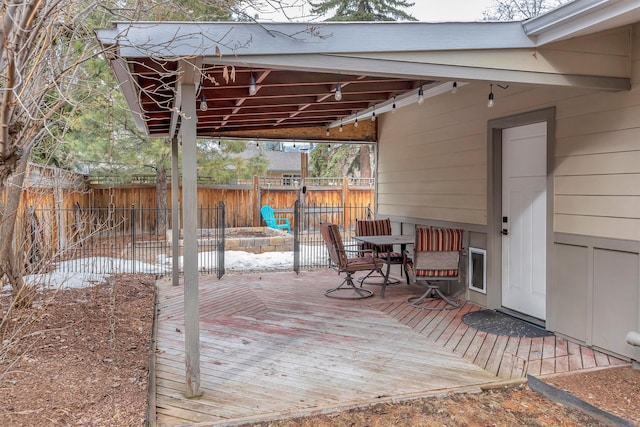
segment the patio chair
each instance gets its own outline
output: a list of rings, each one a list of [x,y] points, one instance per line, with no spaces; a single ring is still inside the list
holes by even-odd
[[[353,281],[353,273],[360,271],[377,271],[382,274],[381,270],[383,263],[370,252],[364,254],[362,250],[346,250],[343,244],[342,238],[337,224],[323,223],[320,226],[321,235],[327,247],[330,260],[330,266],[338,271],[338,273],[345,273],[346,277],[338,287],[326,290],[324,294],[328,297],[343,299],[360,299],[374,296],[371,290],[356,287]],[[356,255],[349,258],[348,253]]]
[[[372,282],[370,281],[365,284],[384,286],[391,284],[398,284],[400,280],[388,277],[391,265],[404,265],[406,261],[406,255],[399,252],[394,252],[393,245],[387,245],[381,246],[368,243],[361,243],[361,249],[373,252],[375,256],[379,258],[383,263],[387,264],[386,274],[376,281]],[[356,220],[355,236],[370,236],[391,235],[392,233],[390,218],[385,219],[367,220]],[[364,277],[359,279],[360,284],[364,284],[367,279],[374,278],[378,276],[372,276],[376,271],[372,271]]]
[[[427,286],[427,290],[423,295],[408,298],[407,302],[413,307],[430,310],[445,310],[457,308],[461,305],[458,301],[444,294],[440,289],[438,282],[447,281],[459,281],[461,274],[461,259],[463,230],[447,228],[431,228],[423,226],[416,226],[413,260],[407,263],[407,273],[410,277],[412,282],[418,283],[423,282]],[[440,299],[447,303],[443,306],[430,304],[435,299]]]
[[[284,217],[280,218],[276,218],[274,215],[274,211],[272,207],[268,205],[264,205],[260,210],[261,215],[268,228],[281,229],[286,229],[291,234],[291,227],[290,229],[289,219]]]

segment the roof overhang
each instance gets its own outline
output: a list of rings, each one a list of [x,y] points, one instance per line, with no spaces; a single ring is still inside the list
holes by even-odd
[[[195,84],[198,98],[206,97],[207,111],[198,111],[198,136],[274,139],[376,141],[375,123],[352,127],[356,120],[415,101],[421,89],[428,96],[435,96],[451,87],[453,81],[463,83],[477,81],[577,87],[611,91],[630,89],[630,77],[624,59],[600,69],[587,68],[580,59],[588,55],[578,50],[567,56],[565,45],[560,56],[549,43],[599,28],[606,29],[617,23],[627,23],[636,19],[640,1],[623,0],[604,2],[600,0],[580,0],[539,18],[525,22],[417,23],[360,22],[311,24],[305,23],[268,24],[228,22],[118,22],[113,29],[98,30],[98,39],[108,50],[113,69],[139,127],[151,136],[175,136],[180,124],[181,84]],[[344,98],[339,101],[333,97],[339,84]],[[248,95],[252,78],[256,83],[256,95]],[[344,132],[327,132],[329,128],[344,126]],[[598,64],[616,60],[604,54]],[[607,10],[607,18],[598,17]]]
[[[538,17],[522,22],[525,33],[535,41],[536,45],[540,46],[558,41],[592,34],[635,23],[640,21],[640,0],[578,0],[566,4]]]

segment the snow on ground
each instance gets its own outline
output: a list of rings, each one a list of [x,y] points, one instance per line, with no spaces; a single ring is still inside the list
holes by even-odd
[[[104,282],[111,274],[129,273],[167,274],[171,271],[172,259],[165,255],[161,255],[156,264],[109,257],[96,257],[77,259],[57,263],[53,272],[29,275],[24,277],[25,282],[30,285],[58,289],[78,288],[90,286]],[[241,251],[225,251],[225,270],[230,271],[245,271],[249,270],[264,271],[290,270],[293,266],[293,252],[268,252],[257,254]],[[199,270],[213,270],[217,264],[217,252],[200,252],[199,257]],[[306,254],[308,259],[303,261],[307,266],[310,260],[319,260],[326,259],[326,251],[324,247],[311,246],[302,248],[302,254]],[[10,291],[10,286],[6,286],[2,291]],[[181,267],[184,258],[180,257],[179,262]]]

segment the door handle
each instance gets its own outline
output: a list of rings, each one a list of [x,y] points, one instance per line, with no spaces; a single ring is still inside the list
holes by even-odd
[[[509,234],[509,233],[508,229],[504,228],[501,230],[501,234],[505,236],[508,236]]]

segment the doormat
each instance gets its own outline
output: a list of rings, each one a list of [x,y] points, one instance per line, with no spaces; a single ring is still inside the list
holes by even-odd
[[[550,336],[554,334],[538,326],[494,310],[481,310],[468,313],[462,317],[462,321],[467,325],[481,331],[498,335],[505,335],[515,337],[523,337],[532,338]]]

